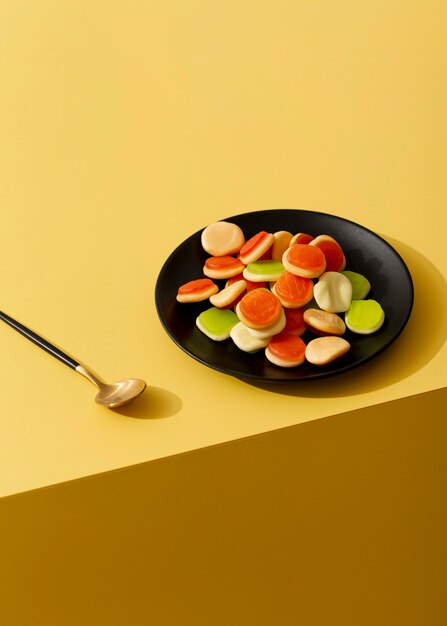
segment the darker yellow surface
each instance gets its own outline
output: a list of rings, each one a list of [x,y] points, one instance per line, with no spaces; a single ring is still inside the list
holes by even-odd
[[[0,0],[0,307],[111,382],[128,377],[144,378],[149,388],[136,404],[114,414],[94,403],[94,387],[0,323],[0,498],[197,450],[445,387],[447,367],[446,149],[447,123],[446,38],[447,6],[444,0],[342,0],[164,0]],[[350,219],[382,235],[400,251],[415,279],[415,308],[407,326],[395,344],[371,362],[341,378],[274,390],[245,384],[201,365],[176,347],[165,332],[157,316],[153,295],[157,277],[168,255],[194,232],[223,217],[277,207],[315,210]]]
[[[447,550],[445,532],[447,525],[445,448],[447,437],[445,414],[447,391],[443,389],[219,446],[0,500],[2,566],[0,570],[0,622],[13,626],[289,626],[444,626],[447,616],[445,595]]]

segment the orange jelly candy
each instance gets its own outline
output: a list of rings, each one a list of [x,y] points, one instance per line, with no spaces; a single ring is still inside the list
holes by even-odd
[[[294,244],[283,254],[283,264],[286,270],[294,274],[309,278],[319,277],[324,271],[326,266],[326,262],[324,254],[321,249],[316,246],[301,244]]]
[[[314,239],[312,236],[305,233],[298,233],[292,237],[290,244],[291,245],[299,243],[300,244],[308,244]]]
[[[265,231],[261,231],[249,239],[241,248],[238,255],[241,261],[246,265],[259,259],[268,252],[274,241],[274,235]]]
[[[210,278],[221,279],[229,278],[242,272],[245,266],[240,260],[230,255],[225,255],[223,256],[219,256],[209,257],[205,262],[203,270],[204,274]]]
[[[289,363],[295,365],[301,364],[305,359],[306,344],[304,342],[301,338],[288,332],[283,331],[271,339],[268,345],[268,351],[278,365],[285,365]]]
[[[283,331],[300,336],[303,335],[307,328],[307,327],[304,321],[304,311],[301,309],[289,309],[285,308],[284,311],[286,319],[286,325]]]
[[[273,288],[274,293],[278,296],[283,306],[289,308],[298,308],[309,302],[313,296],[313,283],[311,279],[302,277],[285,271],[276,282]]]
[[[263,288],[259,288],[250,291],[245,294],[238,306],[238,311],[241,317],[241,321],[248,326],[257,329],[261,329],[270,327],[278,321],[281,315],[282,307],[278,298],[268,290]]]
[[[211,280],[208,278],[202,278],[190,281],[182,285],[178,288],[177,299],[180,302],[197,302],[202,301],[217,293],[218,289],[217,285]]]
[[[326,266],[325,271],[340,271],[344,269],[346,264],[345,256],[341,247],[336,241],[329,237],[321,236],[314,240],[311,245],[319,248],[324,254],[326,261]]]

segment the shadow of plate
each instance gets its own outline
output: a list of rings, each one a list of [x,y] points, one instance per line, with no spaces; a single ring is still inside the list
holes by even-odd
[[[317,397],[328,398],[362,394],[392,385],[414,374],[430,362],[443,346],[447,337],[447,283],[437,268],[424,256],[413,248],[397,240],[381,235],[403,258],[412,276],[414,287],[414,305],[408,323],[399,337],[382,353],[369,362],[350,371],[327,379],[289,384],[267,384],[248,382],[246,383],[275,393],[304,397]]]

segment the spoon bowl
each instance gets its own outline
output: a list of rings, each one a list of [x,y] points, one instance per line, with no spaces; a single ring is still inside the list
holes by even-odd
[[[95,403],[112,408],[126,404],[141,394],[146,388],[146,383],[138,378],[126,378],[126,380],[119,380],[115,383],[107,384],[103,383],[95,397]]]
[[[135,398],[143,392],[146,387],[146,383],[139,379],[131,379],[121,380],[111,384],[104,384],[98,393],[95,398],[96,403],[111,408],[118,407],[127,403]]]
[[[92,382],[99,390],[95,398],[96,403],[110,408],[114,408],[122,405],[132,400],[142,393],[146,389],[146,384],[143,380],[135,378],[129,378],[108,384],[102,381],[98,376],[94,374],[84,366],[80,364],[74,369],[80,374]]]

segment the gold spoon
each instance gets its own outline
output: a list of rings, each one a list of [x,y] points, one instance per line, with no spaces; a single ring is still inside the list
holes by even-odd
[[[30,340],[92,382],[99,390],[94,400],[99,404],[110,408],[114,408],[127,403],[142,393],[146,387],[146,383],[142,380],[133,378],[118,381],[109,385],[103,381],[84,366],[45,339],[40,336],[25,326],[4,313],[0,311],[0,318],[5,322]]]

